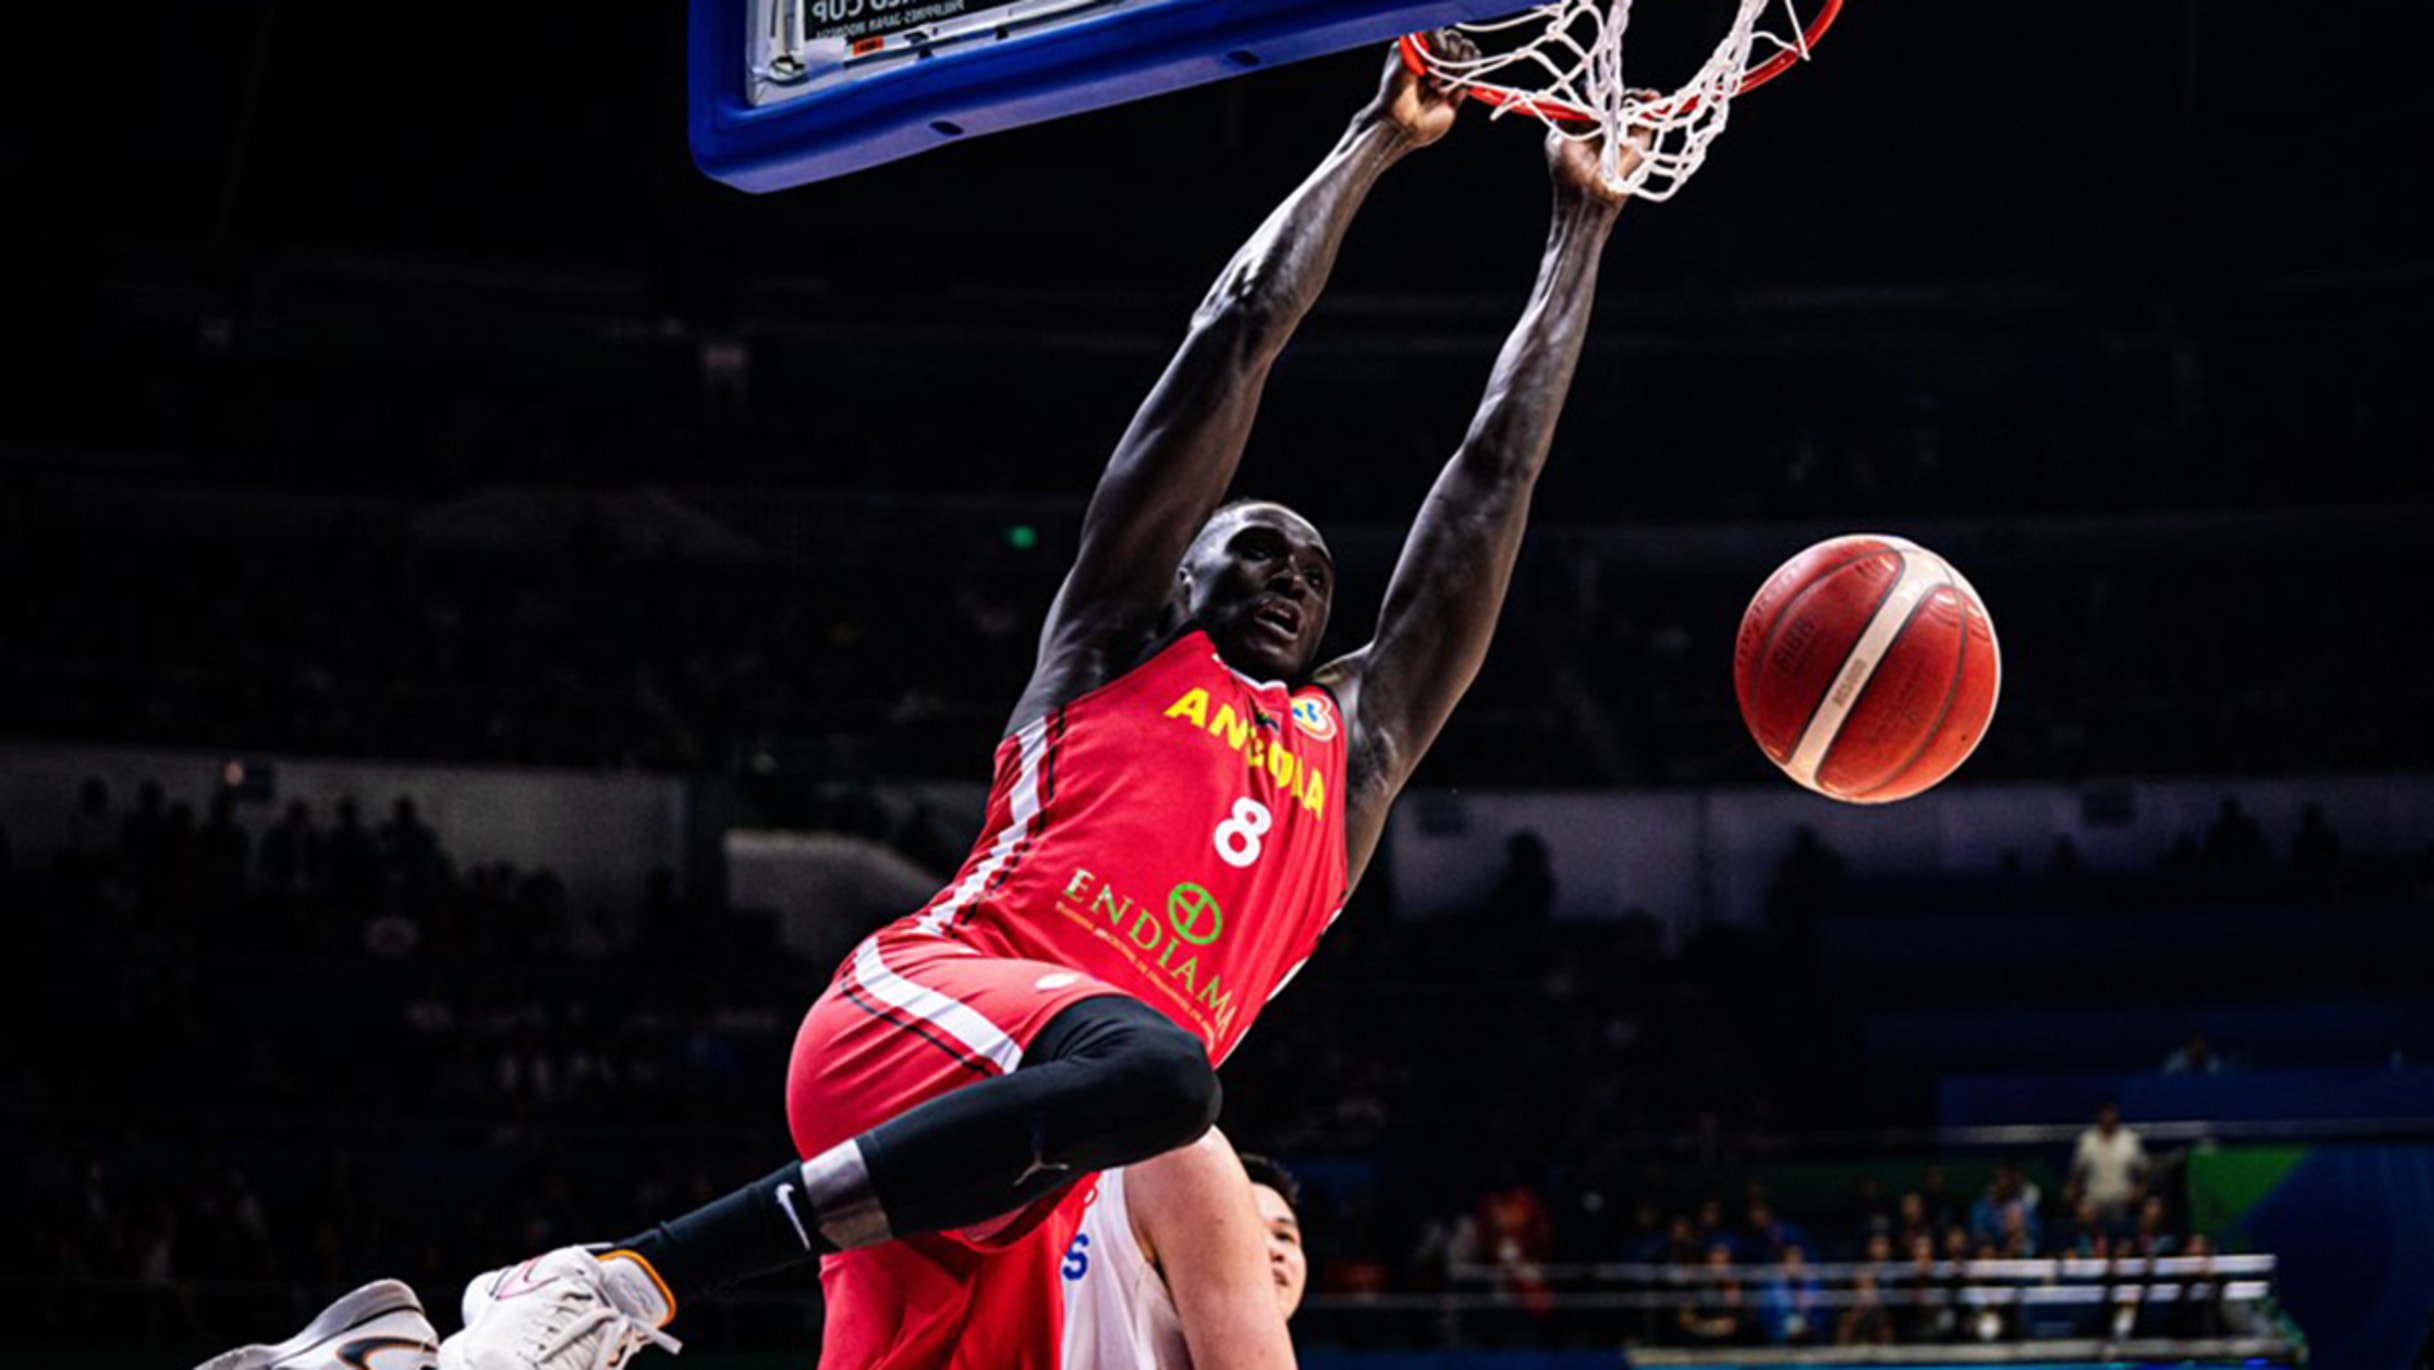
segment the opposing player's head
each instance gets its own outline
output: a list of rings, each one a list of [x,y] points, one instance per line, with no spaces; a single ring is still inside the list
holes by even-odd
[[[1283,1313],[1289,1319],[1297,1309],[1306,1288],[1308,1270],[1297,1213],[1299,1190],[1293,1176],[1274,1160],[1255,1153],[1242,1153],[1240,1158],[1248,1176],[1268,1244],[1271,1268]]]
[[[1176,594],[1180,613],[1206,631],[1222,658],[1235,669],[1258,679],[1300,681],[1311,671],[1327,627],[1334,587],[1334,563],[1316,527],[1287,507],[1267,501],[1243,500],[1225,505],[1213,513],[1187,551],[1177,573]]]

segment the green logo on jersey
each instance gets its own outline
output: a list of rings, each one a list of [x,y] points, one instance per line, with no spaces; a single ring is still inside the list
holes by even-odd
[[[1188,882],[1174,886],[1167,897],[1167,913],[1176,936],[1193,945],[1206,946],[1216,941],[1222,930],[1222,912],[1218,903],[1203,886]]]

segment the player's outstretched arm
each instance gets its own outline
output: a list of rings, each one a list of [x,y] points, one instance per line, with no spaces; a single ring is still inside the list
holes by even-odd
[[[1295,1358],[1250,1180],[1232,1144],[1214,1128],[1196,1142],[1125,1170],[1128,1203],[1144,1253],[1159,1271],[1174,1302],[1194,1370],[1292,1370]]]
[[[1352,724],[1348,834],[1355,877],[1376,848],[1388,807],[1479,671],[1498,618],[1525,528],[1531,497],[1577,364],[1592,307],[1600,257],[1625,198],[1601,179],[1597,147],[1549,135],[1547,153],[1555,191],[1552,225],[1533,293],[1523,316],[1506,341],[1467,434],[1425,500],[1387,588],[1376,633],[1369,644],[1321,671],[1319,678],[1335,689]]]
[[[1196,311],[1185,340],[1122,436],[1087,508],[1077,557],[1046,619],[1033,678],[1011,724],[1016,727],[1127,668],[1155,631],[1183,553],[1234,479],[1266,377],[1292,333],[1322,292],[1352,219],[1381,174],[1408,152],[1439,140],[1452,126],[1460,96],[1429,77],[1415,76],[1394,56],[1374,98],[1357,113],[1333,150],[1235,254]]]

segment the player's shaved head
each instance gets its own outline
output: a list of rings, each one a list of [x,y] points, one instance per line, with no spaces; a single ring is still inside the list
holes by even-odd
[[[1175,591],[1180,616],[1204,629],[1227,664],[1253,678],[1290,681],[1305,678],[1316,660],[1331,609],[1334,581],[1333,557],[1315,526],[1289,507],[1270,501],[1245,499],[1228,503],[1212,513],[1190,545],[1178,570]]]
[[[1254,498],[1241,498],[1224,503],[1209,516],[1186,555],[1187,562],[1208,544],[1219,541],[1246,522],[1257,520],[1272,520],[1287,524],[1297,529],[1333,560],[1323,535],[1314,523],[1289,506],[1273,501]]]

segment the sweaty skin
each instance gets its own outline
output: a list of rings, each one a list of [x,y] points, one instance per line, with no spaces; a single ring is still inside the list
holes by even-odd
[[[1594,296],[1599,259],[1623,202],[1598,172],[1598,149],[1549,136],[1547,155],[1556,204],[1531,301],[1503,348],[1472,424],[1414,520],[1370,642],[1313,670],[1333,601],[1333,563],[1315,527],[1280,504],[1235,505],[1211,521],[1235,475],[1269,370],[1323,288],[1353,217],[1383,171],[1450,130],[1462,96],[1390,55],[1378,95],[1356,115],[1333,151],[1237,252],[1197,311],[1183,343],[1120,441],[1086,510],[1078,554],[1044,624],[1034,672],[1007,726],[1009,734],[1139,664],[1180,621],[1198,624],[1230,666],[1258,680],[1317,681],[1335,693],[1350,726],[1347,797],[1348,883],[1357,883],[1379,842],[1389,807],[1479,671],[1501,608],[1525,527],[1530,499],[1579,356]]]

